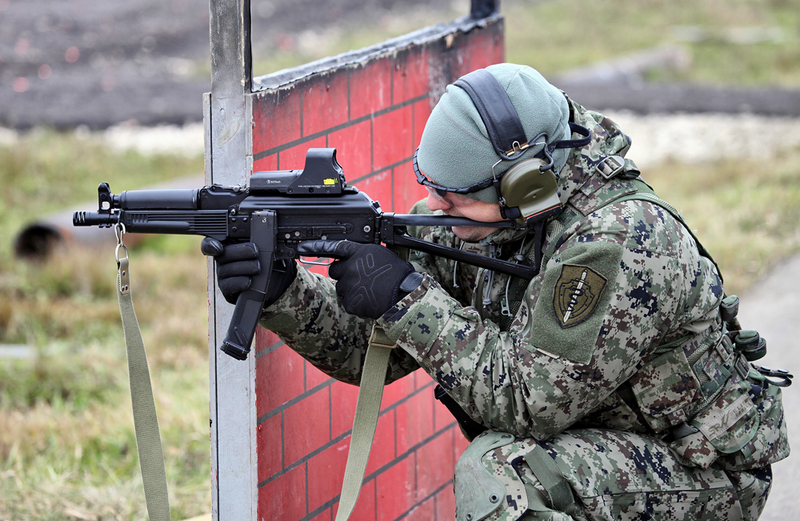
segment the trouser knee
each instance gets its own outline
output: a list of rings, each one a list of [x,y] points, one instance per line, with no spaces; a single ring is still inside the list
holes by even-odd
[[[455,475],[456,521],[507,520],[540,520],[563,521],[583,518],[572,489],[547,452],[532,438],[517,439],[511,434],[488,430],[474,439],[457,463]]]
[[[488,432],[476,438],[456,465],[457,521],[504,520],[526,520],[603,519],[634,520],[638,519],[710,521],[721,519],[756,519],[761,511],[770,485],[769,468],[756,471],[728,472],[713,466],[707,469],[685,466],[664,441],[653,437],[609,429],[576,429],[564,431],[542,442],[531,439],[515,439],[511,434]]]

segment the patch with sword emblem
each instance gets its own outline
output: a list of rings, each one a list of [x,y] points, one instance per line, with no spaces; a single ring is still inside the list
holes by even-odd
[[[553,298],[553,304],[556,317],[562,329],[574,326],[589,318],[597,306],[603,291],[607,283],[607,279],[587,266],[564,264],[559,277],[556,283]]]

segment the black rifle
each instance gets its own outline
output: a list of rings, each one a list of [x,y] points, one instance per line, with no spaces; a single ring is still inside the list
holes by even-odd
[[[537,273],[533,267],[503,261],[416,239],[407,234],[406,226],[461,226],[518,227],[513,221],[487,223],[440,215],[407,215],[381,212],[379,203],[346,183],[342,168],[336,160],[335,149],[308,149],[304,170],[255,172],[249,179],[249,188],[214,185],[191,189],[125,191],[117,195],[111,194],[107,182],[98,186],[99,208],[98,212],[74,212],[73,225],[107,227],[123,225],[125,231],[133,233],[184,234],[212,237],[226,244],[251,241],[257,245],[261,272],[253,278],[250,288],[239,295],[228,331],[220,350],[237,359],[246,360],[266,294],[274,260],[296,258],[298,242],[305,240],[348,240],[361,243],[384,243],[389,246],[405,247],[486,268],[529,280]]]

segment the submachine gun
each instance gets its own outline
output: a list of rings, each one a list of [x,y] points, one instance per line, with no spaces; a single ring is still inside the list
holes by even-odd
[[[304,170],[257,171],[249,179],[249,187],[212,185],[196,189],[140,190],[112,194],[107,182],[98,186],[99,208],[97,212],[74,212],[73,226],[121,227],[124,232],[139,233],[197,235],[211,237],[225,244],[250,241],[256,244],[262,271],[253,278],[250,288],[239,295],[227,333],[220,349],[235,359],[246,360],[267,292],[270,275],[275,260],[296,258],[298,242],[306,240],[348,240],[361,243],[383,243],[391,247],[404,247],[463,262],[530,280],[537,271],[532,267],[491,258],[420,240],[408,235],[406,226],[461,226],[522,227],[514,221],[485,223],[463,218],[440,215],[414,215],[383,212],[379,203],[346,182],[342,167],[337,163],[335,149],[308,149]]]

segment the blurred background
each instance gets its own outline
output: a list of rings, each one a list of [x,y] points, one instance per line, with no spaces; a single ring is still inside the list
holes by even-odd
[[[113,247],[85,247],[40,234],[26,244],[19,234],[34,223],[58,223],[73,208],[94,209],[97,184],[109,181],[113,192],[170,182],[198,188],[203,182],[202,94],[210,90],[208,0],[110,0],[99,4],[82,0],[0,0],[0,427],[0,520],[124,520],[145,518],[127,386],[127,371],[116,297]],[[723,269],[728,293],[743,295],[743,308],[768,308],[777,293],[790,293],[800,279],[796,261],[800,242],[800,0],[618,0],[614,2],[505,0],[499,8],[506,17],[506,59],[535,67],[577,101],[618,121],[633,139],[632,157],[661,196],[679,208]],[[206,279],[206,265],[196,237],[149,237],[132,247],[133,292],[149,355],[164,445],[174,520],[210,512]],[[469,13],[467,0],[252,0],[254,74],[261,75],[361,47]],[[796,476],[787,462],[775,466],[778,484],[763,519],[789,519],[799,517],[797,499],[786,491]],[[768,365],[788,363],[792,354],[773,343]],[[782,276],[774,291],[756,302],[757,289],[768,287],[769,276]],[[781,311],[791,313],[798,303],[781,301]],[[791,388],[785,399],[796,406]]]

